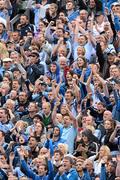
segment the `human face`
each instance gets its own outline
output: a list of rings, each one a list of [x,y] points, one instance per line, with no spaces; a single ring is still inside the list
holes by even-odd
[[[36,139],[32,137],[29,139],[29,147],[32,148],[36,147],[37,143]]]
[[[0,122],[6,121],[7,119],[7,114],[5,114],[5,110],[4,109],[0,109]]]
[[[70,126],[71,125],[71,121],[69,116],[64,116],[63,121],[64,119],[64,127],[66,128]]]
[[[118,78],[120,76],[120,72],[118,68],[114,68],[112,71],[114,78]]]
[[[82,67],[83,67],[84,63],[85,63],[83,59],[79,58],[78,57],[77,63],[79,68]]]
[[[110,161],[109,163],[108,161],[107,166],[106,168],[108,173],[112,173],[114,170],[115,169],[112,163]]]
[[[53,133],[54,136],[58,137],[60,134],[60,129],[57,127],[55,127]]]
[[[72,166],[69,160],[67,159],[63,159],[63,164],[65,171],[69,171],[70,170]]]
[[[86,117],[86,125],[93,125],[93,120],[91,116],[87,116],[89,117]]]
[[[84,46],[86,44],[86,40],[85,36],[82,35],[78,37],[78,41],[79,45]]]
[[[21,16],[20,19],[20,24],[23,25],[27,24],[28,21],[26,16]]]
[[[19,80],[21,77],[21,72],[19,71],[14,71],[13,74],[14,79],[15,79]]]
[[[65,68],[63,67],[65,67],[67,62],[65,61],[67,61],[66,58],[62,57],[59,59],[60,68],[63,69]]]
[[[105,110],[103,105],[98,103],[97,106],[98,112],[101,113]]]
[[[71,81],[72,80],[72,76],[70,72],[68,71],[66,75],[66,77],[67,81]]]
[[[44,114],[47,115],[50,113],[50,107],[47,103],[43,103],[42,108]]]
[[[91,160],[87,159],[85,162],[85,165],[88,171],[91,171],[93,169],[93,165]]]
[[[43,176],[46,175],[47,171],[45,170],[45,166],[44,165],[40,165],[38,168],[38,172],[39,176]]]
[[[41,148],[39,153],[41,156],[45,156],[48,152],[48,149],[44,147],[42,148]]]
[[[105,111],[103,115],[104,122],[106,120],[111,120],[112,118],[112,113],[109,111]]]
[[[39,25],[39,30],[43,30],[41,29],[45,27],[45,26],[43,22],[40,22]]]
[[[16,52],[11,52],[10,57],[12,59],[15,61],[19,62],[19,54]]]
[[[96,17],[96,19],[97,23],[102,24],[104,19],[104,16],[102,15],[100,15]]]
[[[71,93],[66,91],[65,96],[65,100],[68,102],[72,100],[72,96]]]
[[[110,72],[110,76],[113,76],[113,69],[116,68],[116,65],[111,65],[109,69]]]
[[[60,12],[59,15],[59,19],[63,19],[61,20],[65,19],[65,14],[62,12]]]
[[[38,123],[36,123],[35,126],[35,132],[38,132],[40,134],[42,131],[42,126],[40,122]]]
[[[54,160],[56,161],[60,161],[61,159],[60,153],[56,152],[55,154],[54,152]]]
[[[45,42],[45,38],[43,34],[41,34],[38,36],[39,44],[41,45]]]
[[[111,122],[107,120],[104,122],[104,126],[105,130],[108,130],[112,128]]]
[[[28,111],[32,113],[33,112],[37,112],[37,108],[35,103],[30,103],[28,109]]]
[[[56,115],[56,119],[58,123],[63,123],[63,119],[62,114],[58,113]]]
[[[0,23],[0,35],[2,33],[4,28],[3,26],[4,25]]]
[[[16,100],[17,96],[17,91],[13,90],[10,92],[10,99],[15,100]]]
[[[109,96],[110,101],[114,106],[115,103],[115,99],[113,94],[110,94],[110,98]]]
[[[8,70],[11,66],[12,63],[9,61],[5,62],[3,62],[3,66],[5,70]]]
[[[58,38],[65,36],[64,35],[63,30],[61,29],[57,29],[56,32]]]
[[[73,10],[74,7],[72,2],[68,2],[66,5],[66,10],[69,11]]]
[[[76,165],[76,169],[78,173],[79,172],[83,171],[83,165],[82,167],[83,163],[84,162],[77,161]]]
[[[80,19],[84,20],[85,22],[87,19],[87,15],[88,15],[87,11],[83,10],[81,10],[80,13]]]
[[[64,115],[67,113],[66,108],[65,104],[64,106],[63,104],[61,107],[61,114]]]
[[[14,110],[15,104],[13,103],[15,102],[11,100],[7,100],[5,104],[6,108],[12,110]]]
[[[4,137],[2,132],[0,130],[0,141],[3,140],[3,136]]]
[[[18,41],[20,38],[19,33],[17,32],[13,32],[12,35],[12,37],[14,41]]]
[[[48,97],[49,101],[54,100],[54,97],[53,92],[49,92],[48,95]]]
[[[90,8],[94,8],[96,5],[95,1],[94,0],[90,0]]]
[[[88,137],[84,135],[82,135],[82,138],[84,143],[88,143]]]
[[[0,9],[2,9],[6,6],[5,5],[4,1],[0,1]]]
[[[84,55],[83,48],[84,47],[78,47],[77,50],[77,55],[80,56],[80,55],[83,56]]]
[[[8,78],[7,77],[3,77],[3,82],[9,84],[10,84],[10,82]]]
[[[54,7],[56,6],[50,5],[50,9],[49,7],[51,13],[53,14],[56,13],[57,9]]]
[[[29,56],[31,64],[34,64],[38,62],[38,56],[34,54],[32,54]]]
[[[67,52],[66,47],[62,46],[58,49],[58,53],[59,57],[63,56],[66,57]]]
[[[55,73],[56,72],[56,68],[57,68],[55,64],[51,64],[50,69],[52,73]]]
[[[34,124],[35,125],[40,122],[40,118],[39,117],[35,117],[33,120]]]
[[[119,14],[120,12],[120,4],[119,6],[115,6],[115,14]]]
[[[111,54],[109,55],[108,56],[108,61],[111,65],[114,61],[115,56]]]
[[[27,96],[25,92],[20,92],[19,95],[19,101],[21,102],[25,102],[27,100]]]
[[[12,85],[12,89],[17,91],[17,89],[18,91],[20,86],[18,82],[18,81],[13,81]]]
[[[105,153],[105,151],[103,147],[101,147],[99,151],[99,155],[101,158],[104,157]]]

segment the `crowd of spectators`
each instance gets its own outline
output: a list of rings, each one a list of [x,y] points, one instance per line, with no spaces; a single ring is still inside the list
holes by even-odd
[[[113,0],[28,0],[0,0],[0,180],[79,180],[120,180],[120,1]],[[11,21],[16,15],[20,16],[19,21],[12,27]]]

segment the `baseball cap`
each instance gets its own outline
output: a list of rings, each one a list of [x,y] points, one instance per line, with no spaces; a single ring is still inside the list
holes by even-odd
[[[11,62],[14,61],[10,58],[5,58],[1,61],[6,62]]]

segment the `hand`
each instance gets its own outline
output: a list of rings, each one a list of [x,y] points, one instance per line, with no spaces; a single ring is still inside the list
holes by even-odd
[[[115,129],[116,133],[120,128],[120,125],[116,125]]]
[[[14,157],[15,157],[14,152],[11,152],[9,157],[10,161],[13,161]]]
[[[48,149],[48,151],[45,155],[45,156],[48,160],[52,159],[50,157],[50,151]]]
[[[58,107],[60,105],[60,101],[58,99],[56,102],[56,107]]]
[[[118,155],[117,156],[117,161],[120,162],[120,154]]]
[[[65,108],[68,113],[70,110],[68,104],[66,104]]]
[[[21,147],[18,151],[20,158],[24,159],[22,158],[24,158],[24,151]]]
[[[60,39],[59,37],[58,44],[61,44],[64,40],[64,38],[62,36]]]
[[[59,169],[59,174],[62,175],[65,171],[64,166],[61,166]]]
[[[54,24],[54,21],[52,21],[48,24],[51,26],[55,25]]]
[[[15,143],[14,141],[11,141],[8,146],[8,147],[10,150]]]
[[[18,24],[17,27],[18,30],[22,29],[21,28],[21,24]]]
[[[35,4],[35,6],[37,9],[41,8],[42,5],[40,4]]]

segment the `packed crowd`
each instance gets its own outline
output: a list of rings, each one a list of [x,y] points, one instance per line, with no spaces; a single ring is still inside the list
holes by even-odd
[[[31,0],[27,1],[19,0],[0,0],[0,180],[26,180],[30,179],[35,180],[120,180],[120,1],[114,0],[51,0]],[[19,21],[11,29],[11,21],[18,13],[20,16]]]

